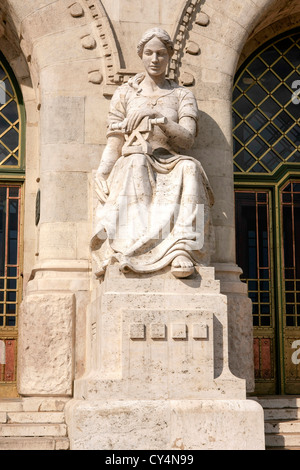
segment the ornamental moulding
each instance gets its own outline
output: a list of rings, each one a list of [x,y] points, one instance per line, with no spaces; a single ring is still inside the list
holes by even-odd
[[[137,72],[122,67],[120,53],[117,43],[117,39],[114,32],[101,0],[82,0],[91,16],[97,31],[97,41],[104,52],[104,62],[103,79],[104,95],[112,96],[117,86],[127,81],[130,77],[134,76]],[[185,52],[188,52],[185,47],[188,39],[188,31],[192,22],[202,26],[207,26],[209,22],[209,18],[204,13],[200,11],[203,0],[185,0],[183,7],[181,7],[180,12],[175,23],[175,27],[171,35],[175,45],[175,52],[170,63],[168,73],[168,77],[178,82],[179,76],[179,71],[181,64],[181,60]],[[79,14],[81,5],[79,2],[75,2],[69,6],[71,12]],[[184,70],[181,79],[182,84],[190,87],[194,80],[189,79],[189,83],[185,83],[184,78],[188,72]],[[205,16],[206,20],[205,24],[196,21],[200,15]]]

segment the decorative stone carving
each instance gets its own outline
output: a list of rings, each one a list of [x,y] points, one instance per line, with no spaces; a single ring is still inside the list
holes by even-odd
[[[180,60],[184,52],[184,46],[186,39],[188,28],[192,19],[192,18],[196,11],[197,7],[201,4],[201,0],[191,0],[186,3],[186,5],[176,23],[176,29],[173,36],[174,38],[175,52],[171,60],[169,65],[168,76],[172,79],[176,79],[178,75],[180,63]]]
[[[186,48],[186,52],[192,55],[198,55],[200,52],[200,48],[198,44],[192,41],[189,41]]]
[[[86,49],[93,49],[95,48],[97,44],[95,39],[91,35],[87,35],[81,38],[82,47]]]
[[[192,74],[187,72],[183,72],[182,77],[181,75],[180,80],[182,84],[182,85],[187,86],[191,86],[193,85],[195,80],[193,75]]]
[[[200,12],[197,16],[195,23],[199,25],[205,27],[209,25],[210,20],[208,15],[206,13],[202,12]]]
[[[121,67],[118,48],[117,47],[113,31],[110,23],[108,19],[104,8],[100,0],[84,0],[88,8],[89,14],[91,15],[98,34],[100,44],[104,53],[105,74],[104,72],[105,85],[114,85],[122,83],[118,76],[118,72],[120,71]],[[112,95],[112,91],[106,94]]]
[[[69,10],[72,17],[76,18],[81,17],[84,15],[84,11],[81,5],[77,2],[75,3],[74,3],[69,6]]]
[[[96,70],[89,72],[88,77],[89,75],[89,82],[93,83],[94,84],[101,84],[103,80],[103,76],[101,72],[99,70]]]
[[[210,224],[210,208],[213,203],[213,195],[205,173],[199,161],[182,153],[181,149],[189,149],[193,143],[197,128],[198,110],[194,94],[166,78],[166,69],[174,50],[172,41],[165,31],[155,28],[146,32],[138,46],[138,53],[143,62],[145,73],[139,74],[117,90],[111,101],[107,142],[95,179],[95,187],[99,202],[96,213],[94,234],[91,245],[95,265],[94,269],[97,276],[102,276],[107,266],[117,262],[123,272],[132,271],[139,273],[157,272],[169,265],[175,277],[186,277],[194,273],[194,265],[207,264],[212,250],[212,236]],[[184,74],[189,85],[194,78]]]

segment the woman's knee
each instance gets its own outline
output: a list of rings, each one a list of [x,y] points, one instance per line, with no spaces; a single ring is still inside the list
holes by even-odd
[[[181,163],[183,164],[184,173],[194,175],[197,171],[197,167],[198,169],[196,162],[195,162],[192,160],[185,160]]]
[[[133,154],[128,157],[125,157],[130,159],[130,163],[132,167],[137,168],[139,168],[143,166],[146,166],[147,160],[147,159],[146,155],[142,154]]]

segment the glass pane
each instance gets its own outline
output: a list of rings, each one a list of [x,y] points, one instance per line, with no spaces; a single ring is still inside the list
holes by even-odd
[[[275,64],[274,64],[272,68],[279,77],[283,80],[289,75],[293,72],[293,67],[283,58],[282,58]]]
[[[287,52],[285,56],[288,60],[295,68],[299,67],[299,59],[300,51],[299,47],[295,45]]]
[[[16,325],[16,318],[15,316],[11,317],[7,316],[9,317],[6,317],[6,326],[11,326],[11,327]]]
[[[282,195],[282,202],[287,203],[291,203],[292,201],[292,195],[287,193],[285,194],[284,192]]]
[[[17,287],[17,283],[16,279],[8,279],[7,282],[7,289],[16,289]]]
[[[248,149],[258,158],[260,158],[269,148],[269,147],[263,140],[258,137],[259,138],[254,139],[250,144],[249,142]]]
[[[275,43],[275,47],[283,54],[285,54],[290,47],[294,44],[291,38],[285,38]]]
[[[14,123],[17,119],[18,121],[18,112],[17,105],[15,101],[10,101],[1,111],[1,113],[7,117],[11,123]]]
[[[264,139],[264,140],[268,142],[268,144],[273,145],[281,136],[282,135],[281,132],[279,132],[277,128],[276,128],[271,124],[270,124],[262,130],[260,134]]]
[[[281,158],[286,159],[287,159],[294,150],[295,148],[287,139],[283,138],[274,146],[274,148]]]
[[[294,210],[294,239],[295,247],[294,245],[295,255],[295,270],[296,278],[299,279],[300,277],[300,242],[299,244],[300,236],[300,207],[295,205]]]
[[[279,105],[270,97],[260,105],[260,108],[267,117],[271,118],[276,114],[277,114],[280,109],[281,109]]]
[[[260,267],[269,267],[269,257],[268,234],[268,221],[267,206],[262,204],[257,206],[258,224],[257,230],[258,228],[259,248],[259,263]],[[268,300],[263,300],[264,302],[268,302]]]
[[[246,71],[237,83],[237,86],[243,91],[247,90],[255,81],[247,71]]]
[[[268,92],[272,92],[280,83],[280,80],[270,71],[269,71],[263,75],[260,79],[260,81],[259,81],[262,85]]]
[[[19,135],[17,131],[13,129],[11,129],[4,135],[3,135],[1,139],[4,144],[12,151],[16,149],[17,146],[18,148],[19,142]]]
[[[234,137],[233,142],[233,149],[235,155],[242,147],[242,146]]]
[[[3,80],[5,78],[6,74],[6,73],[1,65],[0,66],[0,80]]]
[[[7,189],[4,187],[0,187],[0,276],[4,276],[5,274],[5,252],[6,244],[5,240],[6,228],[6,195]]]
[[[12,292],[8,291],[7,294],[7,301],[10,302],[16,302],[16,292]]]
[[[253,86],[247,91],[247,96],[257,105],[258,105],[267,97],[267,93],[257,84]]]
[[[293,240],[292,233],[293,235],[292,218],[292,206],[283,206],[282,210],[283,218],[283,236],[284,258],[284,262],[285,268],[294,267],[293,254],[294,254],[293,249]]]
[[[253,109],[254,106],[250,102],[245,96],[242,96],[234,105],[235,110],[243,117],[247,116]]]
[[[253,166],[251,171],[255,173],[267,173],[266,167],[265,169],[260,163],[258,163],[254,166]]]
[[[8,234],[9,238],[8,251],[8,265],[16,265],[18,261],[18,200],[9,200],[9,222],[8,229],[9,233]]]
[[[9,190],[9,197],[19,197],[19,193],[20,189],[19,187],[10,187]]]
[[[255,77],[260,77],[260,76],[266,69],[266,65],[259,59],[261,58],[257,58],[247,67],[251,74]]]
[[[0,163],[8,156],[10,152],[1,144],[1,141],[0,143]]]
[[[246,124],[242,124],[235,130],[234,134],[241,142],[246,143],[249,139],[255,135],[255,132]]]
[[[238,116],[236,112],[233,111],[232,115],[233,121],[233,128],[235,128],[241,121],[242,120],[241,117]]]
[[[273,93],[273,95],[278,102],[283,106],[290,102],[292,98],[292,94],[290,90],[284,85],[281,85],[280,87],[276,89]]]
[[[280,56],[279,52],[272,46],[266,50],[262,52],[260,56],[269,66],[273,64]]]
[[[273,121],[274,123],[283,133],[287,131],[290,127],[294,125],[295,121],[293,118],[284,111],[282,111]]]
[[[10,166],[17,166],[18,164],[18,159],[13,155],[12,155],[5,161],[5,165]]]
[[[257,131],[259,131],[268,121],[268,120],[259,110],[255,110],[247,119],[247,122]]]
[[[298,151],[297,151],[292,155],[290,156],[289,161],[290,162],[295,162],[300,163],[300,152]]]
[[[292,102],[286,106],[286,109],[291,115],[294,119],[299,120],[300,118],[300,103],[298,104],[297,105]],[[300,81],[300,75],[299,77],[299,83]]]
[[[287,134],[288,138],[297,146],[299,146],[300,144],[300,127],[299,125],[295,125]]]
[[[251,165],[255,163],[256,159],[245,150],[243,150],[243,151],[239,153],[237,157],[235,158],[235,162],[245,171],[247,171],[251,166]]]
[[[17,268],[15,267],[8,267],[7,270],[7,276],[10,277],[17,277]]]

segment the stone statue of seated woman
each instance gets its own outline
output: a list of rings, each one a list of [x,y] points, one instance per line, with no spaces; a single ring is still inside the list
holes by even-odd
[[[210,209],[213,203],[213,195],[205,173],[199,161],[183,153],[193,145],[197,130],[198,110],[195,98],[191,91],[166,78],[167,67],[174,50],[172,41],[165,31],[155,28],[146,32],[138,45],[138,53],[142,60],[145,71],[118,88],[111,101],[108,123],[107,143],[94,181],[99,202],[95,217],[95,229],[91,243],[96,275],[101,276],[110,263],[118,262],[123,272],[130,270],[137,273],[149,273],[158,271],[170,265],[173,275],[180,278],[192,275],[197,264],[208,264],[212,236],[210,220]]]

